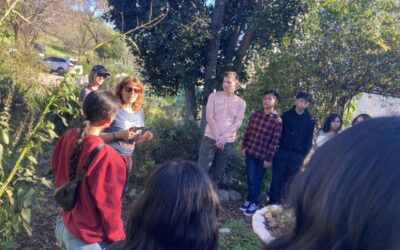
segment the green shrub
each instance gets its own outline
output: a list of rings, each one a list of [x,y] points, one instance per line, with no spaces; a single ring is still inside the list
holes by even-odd
[[[174,159],[179,158],[192,161],[196,161],[197,159],[198,150],[201,137],[201,133],[199,127],[194,123],[185,123],[181,121],[176,121],[166,118],[158,118],[153,121],[149,128],[154,133],[154,140],[137,145],[134,154],[134,166],[135,170],[133,174],[135,182],[142,184],[144,180],[155,167],[158,164]]]
[[[37,175],[38,158],[45,152],[49,151],[49,147],[57,136],[55,129],[54,117],[60,117],[60,120],[68,127],[68,122],[64,115],[71,114],[70,121],[80,116],[80,110],[73,106],[77,103],[76,90],[76,84],[72,81],[64,81],[56,87],[39,91],[33,88],[36,98],[32,99],[26,98],[27,93],[22,91],[23,85],[14,83],[11,78],[5,78],[0,81],[1,98],[0,103],[0,195],[0,236],[0,249],[13,248],[18,239],[27,236],[23,234],[31,235],[30,222],[33,215],[31,207],[43,190],[36,184],[41,183],[52,189],[52,182]]]

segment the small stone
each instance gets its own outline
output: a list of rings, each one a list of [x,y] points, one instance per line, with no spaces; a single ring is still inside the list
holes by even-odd
[[[219,231],[219,233],[224,234],[228,234],[232,231],[228,228],[220,228]]]
[[[240,193],[234,190],[230,190],[228,191],[229,195],[229,199],[233,201],[240,200],[241,200],[242,197]]]
[[[221,189],[219,190],[218,191],[219,197],[221,201],[229,201],[229,192],[225,190]]]

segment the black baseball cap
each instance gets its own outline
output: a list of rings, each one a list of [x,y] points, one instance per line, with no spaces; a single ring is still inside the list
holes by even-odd
[[[107,75],[110,76],[110,75],[107,71],[105,67],[102,65],[94,65],[91,70],[92,73],[101,74]]]

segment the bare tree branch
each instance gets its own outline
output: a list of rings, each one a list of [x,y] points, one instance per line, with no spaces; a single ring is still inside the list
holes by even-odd
[[[31,22],[22,15],[22,14],[15,10],[12,10],[12,12],[18,16],[27,23],[31,25],[32,25],[32,22]]]
[[[14,1],[14,2],[5,13],[1,19],[0,20],[0,25],[2,25],[4,21],[8,16],[11,12],[21,0],[18,0]]]
[[[154,26],[160,22],[167,16],[168,12],[168,7],[167,5],[167,10],[163,13],[155,18],[148,21],[148,22],[138,25],[134,28],[116,36],[108,40],[102,42],[98,44],[91,49],[91,51],[93,51],[107,44],[108,43],[110,43],[117,39],[125,36],[129,34],[137,31],[142,29],[146,29]],[[136,47],[138,46],[136,45],[135,45]]]

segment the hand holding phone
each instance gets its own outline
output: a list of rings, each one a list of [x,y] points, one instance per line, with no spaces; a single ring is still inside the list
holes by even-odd
[[[135,132],[144,128],[145,127],[132,127],[128,129],[130,130],[128,131],[132,132]]]

